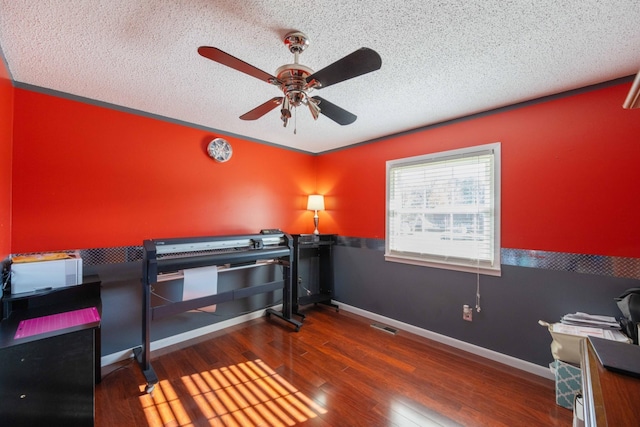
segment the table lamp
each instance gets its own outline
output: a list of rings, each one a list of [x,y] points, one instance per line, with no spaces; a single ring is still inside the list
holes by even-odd
[[[325,210],[324,203],[324,195],[309,195],[308,197],[307,210],[314,210],[314,225],[315,227],[314,234],[319,234],[318,227],[319,220],[318,213],[319,210]]]

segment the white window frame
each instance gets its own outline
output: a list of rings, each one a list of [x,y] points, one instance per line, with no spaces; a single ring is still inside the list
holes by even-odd
[[[387,161],[386,168],[385,261],[418,265],[497,276],[501,275],[500,245],[501,169],[501,144],[498,142],[489,144]],[[488,218],[491,231],[458,240],[455,236],[452,223],[449,236],[444,230],[440,235],[441,242],[434,240],[438,234],[439,228],[429,233],[425,233],[421,225],[419,234],[408,230],[400,216],[412,211],[404,207],[396,207],[392,210],[390,206],[393,181],[391,175],[392,171],[402,167],[435,164],[440,164],[445,161],[476,157],[492,153],[492,169],[490,176],[491,205],[489,210],[482,206],[482,218]],[[464,251],[468,252],[471,244],[470,240],[477,241],[476,257],[460,256]],[[419,210],[424,218],[438,211],[422,206]],[[452,217],[460,213],[451,206],[452,211],[443,213]],[[476,221],[480,216],[480,211],[476,212]],[[408,247],[416,247],[416,250],[407,250]],[[484,251],[477,249],[483,244]],[[393,227],[389,222],[394,220]],[[443,209],[440,205],[435,209]],[[477,255],[482,252],[482,256]]]

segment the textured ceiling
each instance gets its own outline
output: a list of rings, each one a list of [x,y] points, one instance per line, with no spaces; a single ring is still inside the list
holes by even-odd
[[[46,1],[0,0],[0,48],[15,84],[32,85],[211,128],[213,133],[232,134],[316,153],[508,105],[635,74],[640,68],[640,0],[470,0],[448,1],[408,0],[329,1],[271,0],[194,0],[172,1],[142,0],[52,0]],[[311,41],[299,62],[317,71],[363,46],[379,52],[383,62],[380,70],[313,92],[358,116],[357,122],[343,127],[323,116],[314,122],[306,108],[298,108],[287,128],[283,128],[277,108],[257,121],[243,121],[237,117],[279,94],[278,88],[200,56],[197,52],[199,45],[214,46],[269,73],[294,59],[281,40],[291,30],[303,31]]]

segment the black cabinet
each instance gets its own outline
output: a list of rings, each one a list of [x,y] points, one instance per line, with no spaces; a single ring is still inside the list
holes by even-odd
[[[294,247],[294,261],[292,271],[293,287],[294,291],[293,302],[294,313],[305,318],[299,311],[299,306],[318,303],[331,306],[338,310],[338,306],[332,303],[334,278],[333,273],[333,248],[337,236],[333,234],[300,234],[293,235]]]
[[[8,426],[36,426],[40,425],[63,426],[94,426],[94,368],[93,361],[94,333],[90,328],[78,331],[7,347],[0,350],[0,424]]]
[[[96,279],[84,284],[48,292],[3,296],[4,319],[0,323],[0,425],[15,426],[53,425],[76,426],[94,426],[94,398],[95,382],[100,380],[100,324],[99,320],[18,338],[16,334],[21,321],[32,319],[43,319],[47,316],[59,316],[94,307],[101,313],[100,282]]]

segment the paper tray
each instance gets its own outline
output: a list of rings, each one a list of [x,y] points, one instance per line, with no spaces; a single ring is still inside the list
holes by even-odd
[[[578,365],[580,364],[580,343],[588,336],[595,336],[601,338],[622,342],[631,343],[630,339],[620,331],[569,325],[558,323],[550,324],[540,319],[539,324],[547,327],[552,337],[551,350],[554,359]]]

